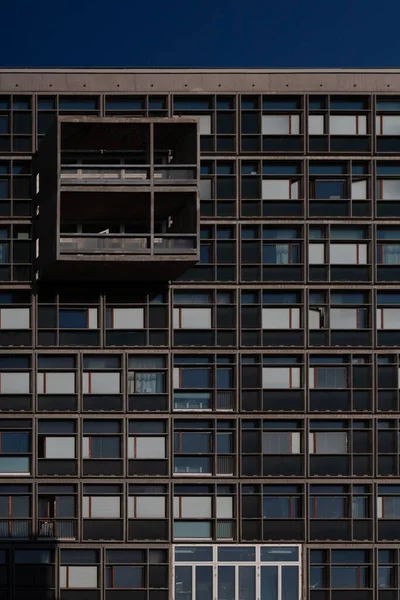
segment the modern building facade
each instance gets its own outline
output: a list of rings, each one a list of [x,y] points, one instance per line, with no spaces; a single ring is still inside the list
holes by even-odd
[[[399,600],[400,488],[400,70],[369,70],[5,70],[0,75],[0,600],[377,600]]]

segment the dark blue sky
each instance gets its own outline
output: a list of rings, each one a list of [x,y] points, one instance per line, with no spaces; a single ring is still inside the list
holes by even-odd
[[[400,67],[400,37],[399,33],[400,3],[396,0],[332,0],[201,0],[115,0],[68,0],[64,2],[45,0],[6,0],[1,3],[0,66],[43,67],[236,67]]]

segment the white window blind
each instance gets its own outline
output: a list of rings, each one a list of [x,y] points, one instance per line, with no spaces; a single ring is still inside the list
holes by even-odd
[[[299,183],[297,180],[285,179],[262,179],[262,200],[280,200],[299,199]]]
[[[164,437],[157,437],[153,436],[149,437],[144,437],[136,436],[128,438],[128,457],[131,459],[162,459],[166,457],[166,445]]]
[[[71,372],[62,372],[58,373],[50,372],[39,372],[37,375],[37,394],[50,394],[54,395],[71,394],[75,394],[75,373]]]
[[[13,372],[0,372],[0,394],[30,394],[30,373],[20,372],[17,373]]]
[[[330,311],[330,329],[357,329],[360,327],[359,320],[359,309],[355,308],[332,308]]]
[[[141,518],[145,519],[160,518],[166,518],[166,498],[163,496],[128,496],[128,518]]]
[[[211,179],[202,179],[204,178],[200,179],[200,189],[199,187],[200,200],[208,200],[212,198],[212,183]]]
[[[366,126],[367,123],[365,115],[330,115],[330,135],[366,135],[367,131]]]
[[[199,131],[200,135],[210,135],[211,133],[211,115],[201,115],[196,117],[199,119]]]
[[[30,325],[30,308],[2,308],[0,311],[0,329],[7,329],[11,330],[24,329],[29,329]]]
[[[197,496],[174,496],[174,518],[187,518],[191,519],[206,518],[212,518],[212,498],[207,496],[203,497]]]
[[[351,186],[351,198],[354,200],[362,200],[367,199],[367,180],[359,180],[355,181],[352,181]]]
[[[193,330],[200,329],[211,329],[212,326],[211,321],[211,308],[173,308],[173,325],[174,329],[189,329]]]
[[[233,498],[228,496],[217,496],[216,501],[216,515],[217,519],[233,519]]]
[[[115,394],[120,393],[120,374],[117,372],[83,372],[83,394]]]
[[[313,454],[347,454],[347,432],[318,432],[318,433],[309,433],[309,451]]]
[[[262,308],[262,329],[296,329],[300,328],[300,308]]]
[[[321,243],[310,243],[308,250],[308,261],[310,265],[319,264],[325,264],[325,244]]]
[[[392,135],[396,136],[400,135],[400,115],[377,115],[376,118],[376,131],[377,135]]]
[[[281,389],[300,388],[300,367],[263,367],[262,376],[262,381],[263,389],[276,389],[283,388]]]
[[[144,309],[140,308],[118,308],[112,309],[111,316],[111,327],[114,329],[124,330],[143,329],[144,327]]]
[[[400,308],[378,308],[376,313],[377,321],[377,330],[387,329],[392,330],[396,330],[400,329]]]
[[[59,437],[54,436],[50,437],[45,437],[45,459],[72,459],[76,457],[75,452],[75,437]]]
[[[309,115],[308,120],[308,125],[309,135],[322,135],[325,133],[324,116],[325,115]]]
[[[119,496],[83,496],[82,502],[83,506],[82,505],[83,518],[105,518],[107,519],[120,518],[121,514],[120,508],[121,502]]]
[[[330,243],[330,260],[331,264],[339,264],[343,265],[352,264],[356,265],[359,264],[367,264],[367,244],[353,243],[344,243],[340,244]]]
[[[377,182],[377,200],[400,200],[400,179],[379,179]]]
[[[262,135],[296,135],[300,133],[300,122],[299,115],[262,115]]]
[[[90,588],[98,588],[98,571],[97,566],[80,565],[78,566],[60,566],[60,588],[64,589],[69,588],[81,589]]]
[[[300,432],[263,432],[262,437],[262,451],[264,455],[276,455],[280,454],[284,455],[289,454],[300,454],[300,440],[301,442]]]

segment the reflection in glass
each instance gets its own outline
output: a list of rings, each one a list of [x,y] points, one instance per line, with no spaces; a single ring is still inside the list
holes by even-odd
[[[189,566],[181,566],[175,568],[175,596],[176,600],[192,600],[192,568]]]

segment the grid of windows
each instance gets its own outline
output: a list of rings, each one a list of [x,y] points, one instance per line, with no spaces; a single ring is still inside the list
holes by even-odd
[[[139,93],[103,84],[101,94],[76,88],[57,93],[56,88],[29,93],[3,90],[0,96],[0,537],[0,596],[11,585],[15,600],[31,595],[34,600],[112,600],[129,597],[133,600],[210,600],[216,596],[221,600],[348,600],[398,600],[400,524],[400,418],[400,291],[400,97],[394,93],[337,90],[267,94],[218,90]],[[199,172],[200,225],[200,261],[169,283],[43,281],[35,279],[35,239],[40,237],[40,210],[33,191],[46,182],[33,179],[35,152],[60,116],[131,118],[197,117],[200,149],[198,165],[174,165],[154,147],[155,177],[184,179]],[[108,176],[131,178],[138,195],[141,180],[148,181],[148,161],[138,151],[128,159],[111,158]],[[93,157],[84,152],[67,167],[75,178],[98,175]],[[70,223],[67,208],[62,235],[101,236],[92,222]],[[143,235],[120,221],[101,233]],[[157,199],[152,234],[162,235],[163,208]]]

